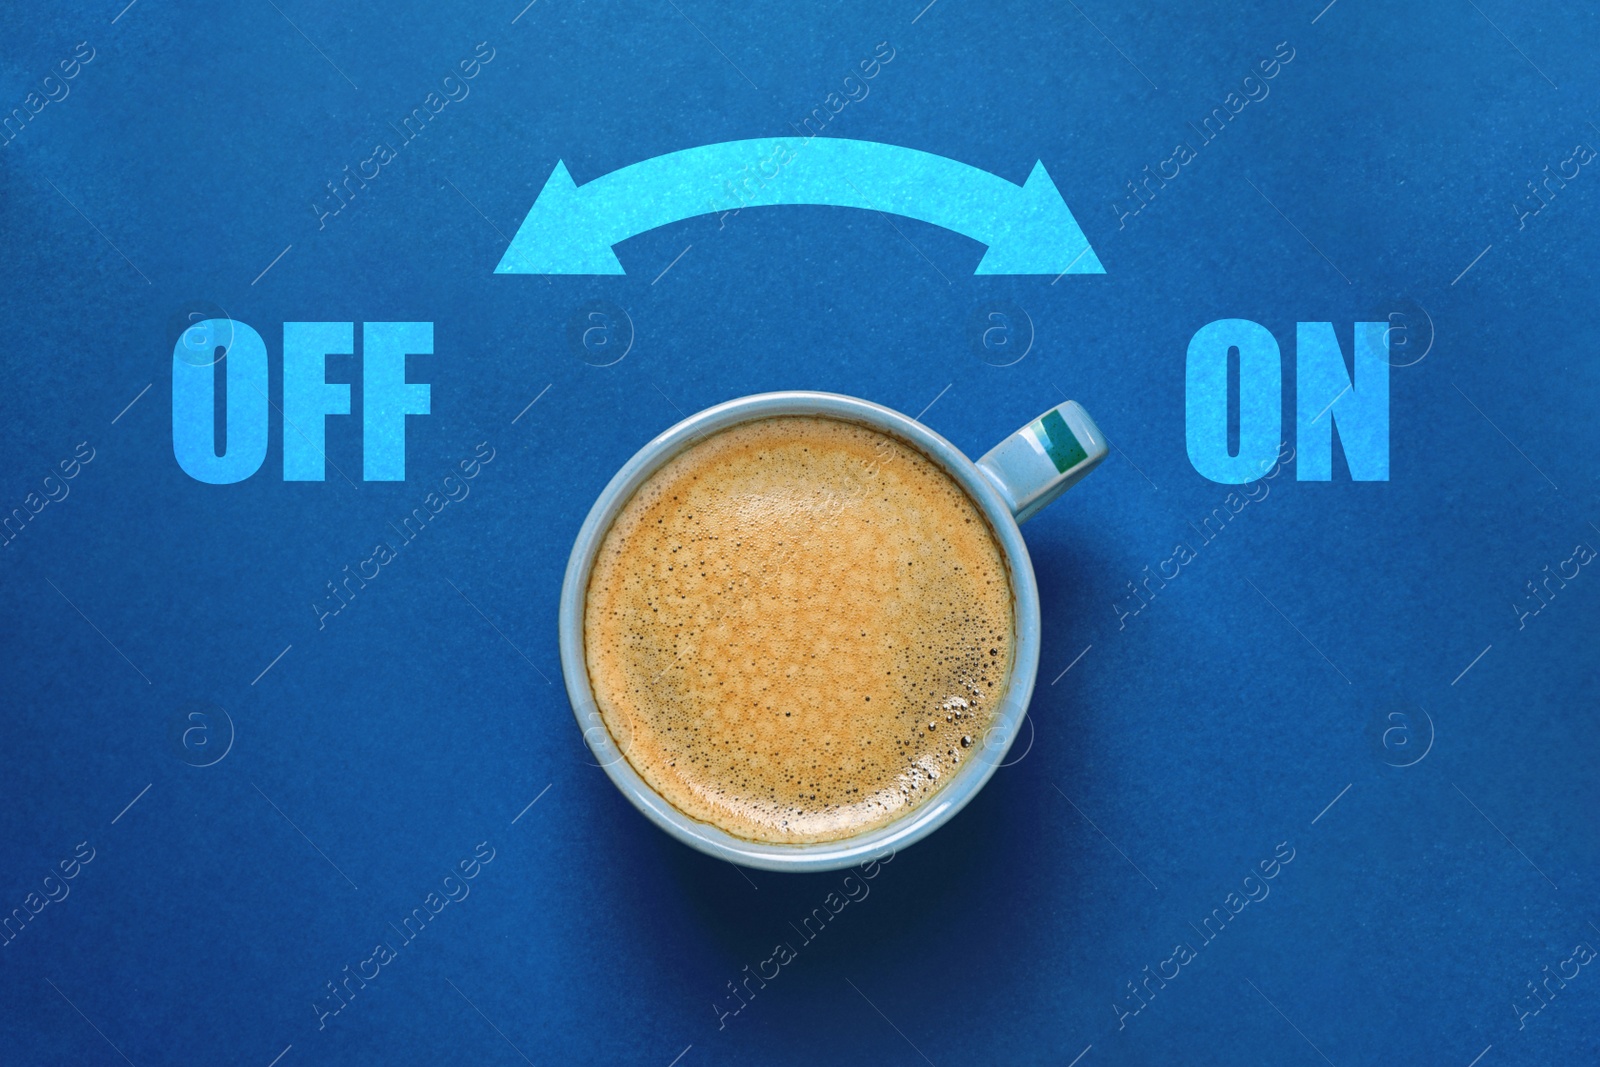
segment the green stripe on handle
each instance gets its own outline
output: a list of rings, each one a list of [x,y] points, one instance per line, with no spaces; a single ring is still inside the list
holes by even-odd
[[[1059,473],[1064,473],[1087,458],[1086,452],[1059,412],[1053,409],[1030,427]]]

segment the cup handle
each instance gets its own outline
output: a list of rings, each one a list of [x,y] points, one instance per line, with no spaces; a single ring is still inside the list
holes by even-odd
[[[1076,401],[1067,401],[1038,417],[1005,439],[977,461],[977,466],[1001,493],[1018,523],[1024,522],[1095,468],[1108,454],[1107,440],[1084,409]]]

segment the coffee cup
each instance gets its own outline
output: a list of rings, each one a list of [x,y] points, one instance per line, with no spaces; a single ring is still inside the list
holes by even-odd
[[[972,799],[1004,761],[1025,716],[1037,672],[1040,643],[1040,613],[1035,575],[1019,526],[1098,465],[1109,451],[1104,437],[1081,406],[1069,400],[1036,417],[975,461],[920,421],[866,400],[827,393],[792,391],[753,395],[716,405],[679,422],[645,445],[617,472],[595,502],[576,539],[567,565],[559,606],[560,655],[566,689],[585,742],[612,782],[641,813],[672,837],[704,853],[742,866],[776,871],[811,872],[846,868],[909,846],[947,822]],[[987,524],[1010,581],[1014,651],[986,730],[931,796],[890,821],[838,839],[799,842],[751,840],[683,812],[647,781],[629,759],[630,735],[614,721],[609,727],[597,700],[586,655],[585,608],[597,556],[618,515],[641,488],[676,456],[728,429],[792,415],[839,421],[889,437],[917,452],[961,488]]]

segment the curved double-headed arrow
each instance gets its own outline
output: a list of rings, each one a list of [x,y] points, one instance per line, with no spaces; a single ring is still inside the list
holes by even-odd
[[[818,205],[869,209],[912,218],[960,233],[989,246],[975,274],[1104,274],[1100,262],[1041,162],[1036,164],[1022,187],[959,161],[917,150],[869,141],[819,137],[738,140],[677,151],[624,167],[578,187],[559,161],[497,267],[496,274],[625,274],[611,246],[637,234],[690,217],[759,206]]]

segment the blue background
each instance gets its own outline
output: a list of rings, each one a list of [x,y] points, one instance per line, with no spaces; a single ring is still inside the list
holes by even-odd
[[[96,456],[0,555],[0,910],[10,912],[83,840],[96,857],[0,954],[0,1059],[8,1064],[309,1063],[1055,1063],[1580,1063],[1600,1054],[1600,973],[1588,966],[1520,1029],[1515,999],[1600,931],[1595,722],[1600,579],[1587,567],[1519,630],[1523,585],[1600,538],[1595,302],[1600,180],[1586,168],[1520,229],[1514,204],[1581,142],[1599,146],[1595,13],[1478,2],[1175,5],[1135,14],[1094,2],[823,5],[535,2],[473,6],[142,2],[8,9],[0,105],[12,109],[83,39],[96,56],[1,154],[6,388],[0,391],[0,505],[7,514],[84,440]],[[567,550],[594,496],[635,448],[688,412],[776,387],[838,390],[918,414],[974,456],[1067,394],[1085,404],[1118,447],[1098,473],[1026,527],[1045,606],[1040,685],[1013,761],[951,825],[898,857],[737,1016],[725,985],[765,958],[842,878],[743,872],[680,847],[644,822],[590,763],[560,686],[554,611]],[[849,209],[778,208],[673,224],[618,246],[626,278],[494,276],[491,269],[558,158],[580,183],[661,152],[735,138],[786,134],[885,39],[897,52],[826,133],[919,147],[1020,181],[1042,159],[1107,268],[1104,277],[974,277],[978,244],[920,223]],[[1331,320],[1348,350],[1352,323],[1404,308],[1409,365],[1392,370],[1391,481],[1276,481],[1121,629],[1113,604],[1230,492],[1195,473],[1184,447],[1184,351],[1193,332],[1218,317],[1260,321],[1284,349],[1286,427],[1293,425],[1294,323]],[[329,419],[326,482],[284,483],[277,415],[264,468],[235,486],[202,485],[179,470],[171,448],[171,351],[184,315],[203,301],[255,326],[267,341],[276,404],[284,320],[433,320],[436,354],[410,359],[412,379],[432,383],[432,415],[409,419],[405,483],[361,482],[360,418]],[[483,440],[496,451],[471,488],[320,631],[311,607]],[[323,1030],[311,1005],[483,840],[495,860]],[[362,193],[320,229],[311,205],[484,40],[496,57]],[[1284,40],[1295,58],[1145,209],[1119,224],[1111,205]],[[1284,841],[1294,862],[1122,1030],[1113,1004]],[[567,342],[568,320],[595,299],[626,310],[634,341],[622,362],[599,368]],[[968,340],[971,317],[1001,303],[1024,309],[1036,332],[1025,359],[996,368]],[[208,750],[174,745],[195,700],[225,708],[236,736],[220,763],[192,766],[228,732],[214,712]],[[358,358],[333,357],[330,378],[360,382]]]

